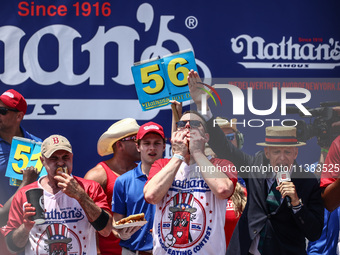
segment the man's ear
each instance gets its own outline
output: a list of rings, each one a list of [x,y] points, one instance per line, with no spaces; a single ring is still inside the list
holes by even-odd
[[[295,152],[295,156],[294,159],[296,159],[298,155],[298,147],[295,147],[294,154]]]
[[[267,147],[265,147],[264,150],[266,158],[269,159],[269,148]]]
[[[209,141],[209,137],[210,139],[209,133],[205,133],[204,138],[205,138],[205,142],[208,143]]]
[[[44,157],[42,156],[40,156],[40,160],[44,166]]]
[[[17,118],[20,123],[22,121],[24,117],[24,113],[22,112],[17,112]]]
[[[140,144],[136,142],[135,145],[136,143],[136,148],[139,153],[141,152],[140,149]]]
[[[115,143],[115,150],[117,151],[118,150],[122,150],[124,148],[123,143],[124,142],[118,141]]]

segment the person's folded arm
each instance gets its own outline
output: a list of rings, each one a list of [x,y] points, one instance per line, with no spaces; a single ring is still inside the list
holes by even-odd
[[[182,162],[179,158],[173,157],[164,167],[149,180],[148,181],[144,187],[144,195],[145,199],[148,203],[155,204],[159,203],[161,201],[168,191],[170,187]],[[153,165],[157,166],[157,160]],[[151,173],[152,169],[152,167],[150,171]]]

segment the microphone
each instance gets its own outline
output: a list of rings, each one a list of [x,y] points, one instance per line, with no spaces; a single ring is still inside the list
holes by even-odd
[[[276,173],[276,180],[278,185],[280,185],[280,183],[285,182],[291,181],[290,174],[288,171],[280,171]],[[290,209],[292,207],[291,203],[291,199],[288,195],[287,197],[286,195],[287,205]]]

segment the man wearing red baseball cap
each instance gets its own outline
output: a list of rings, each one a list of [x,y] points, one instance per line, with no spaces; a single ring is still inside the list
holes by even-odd
[[[130,215],[144,213],[145,219],[148,222],[143,226],[138,226],[119,229],[115,229],[115,233],[117,237],[121,238],[120,245],[122,248],[122,255],[141,254],[151,254],[153,247],[153,240],[152,233],[149,231],[152,229],[155,209],[155,206],[146,202],[144,198],[143,189],[150,171],[152,164],[158,159],[162,158],[165,147],[165,138],[163,128],[161,125],[153,122],[148,122],[140,127],[136,137],[137,141],[136,145],[141,157],[141,161],[136,168],[125,173],[117,178],[114,187],[112,203],[112,208],[114,220],[116,222],[121,219]]]
[[[25,98],[18,92],[12,89],[5,91],[0,97],[0,100],[7,106],[10,111],[22,112],[25,114],[26,114],[27,108],[27,104]],[[5,110],[1,110],[2,112]],[[3,115],[5,114],[0,113]]]
[[[0,214],[3,222],[7,222],[8,215],[13,195],[14,195],[18,188],[14,186],[9,186],[9,178],[5,176],[7,166],[9,158],[12,140],[14,136],[22,137],[41,142],[41,139],[29,133],[20,125],[27,110],[27,104],[25,98],[18,92],[12,89],[10,89],[0,95],[0,205],[4,205],[4,207],[0,208]],[[27,171],[26,175],[29,174],[28,178],[29,182],[27,184],[36,180],[37,176],[36,170],[31,169],[30,171]],[[0,242],[2,237],[0,232]]]

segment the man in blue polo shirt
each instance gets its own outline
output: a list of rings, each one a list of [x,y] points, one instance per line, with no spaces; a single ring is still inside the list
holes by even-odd
[[[0,204],[4,205],[9,198],[16,192],[17,188],[9,185],[9,178],[5,176],[7,166],[11,147],[12,139],[15,136],[22,137],[37,141],[41,141],[41,139],[34,136],[29,133],[21,126],[21,122],[23,119],[27,109],[27,105],[26,101],[22,95],[18,92],[12,89],[10,89],[3,93],[0,97]]]
[[[41,142],[42,140],[27,132],[21,125],[21,123],[27,110],[27,104],[25,99],[18,91],[11,89],[0,95],[0,197],[1,217],[1,225],[6,224],[8,217],[10,207],[13,196],[18,189],[16,186],[9,186],[10,179],[5,176],[11,148],[12,138],[15,136],[22,137]],[[19,188],[36,180],[37,176],[36,169],[31,168],[23,175],[24,179]],[[3,254],[10,254],[10,253],[5,246],[4,239],[0,228],[0,248],[4,247],[0,253]]]
[[[147,223],[141,227],[129,227],[121,229],[113,229],[117,237],[121,238],[120,245],[122,248],[122,255],[139,254],[151,254],[153,246],[153,239],[151,231],[153,224],[155,209],[154,205],[147,203],[144,198],[143,189],[152,164],[158,159],[162,158],[165,147],[165,139],[163,127],[153,122],[148,122],[140,127],[136,137],[137,141],[136,145],[141,157],[141,161],[136,168],[125,173],[117,178],[114,186],[112,204],[113,217],[115,222],[130,215],[135,214],[144,213]]]

